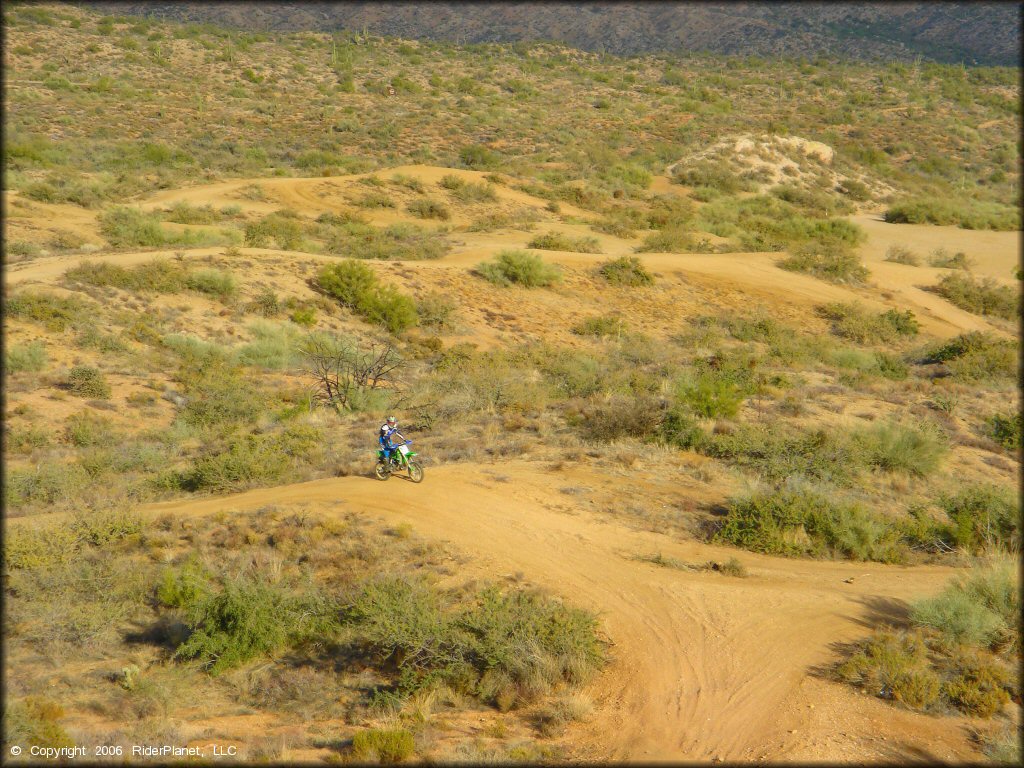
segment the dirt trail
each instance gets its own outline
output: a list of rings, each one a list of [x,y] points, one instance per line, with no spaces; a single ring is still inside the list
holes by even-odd
[[[612,644],[610,665],[587,689],[596,704],[594,720],[569,734],[574,750],[583,758],[623,760],[798,759],[894,759],[894,747],[944,760],[977,759],[964,728],[951,727],[951,721],[903,712],[841,686],[809,677],[809,668],[836,658],[831,644],[863,636],[879,614],[899,615],[906,602],[936,592],[954,571],[940,567],[904,567],[770,558],[633,529],[613,519],[599,518],[583,502],[552,498],[555,485],[601,482],[595,472],[582,465],[553,474],[525,461],[487,467],[456,465],[429,468],[425,482],[417,486],[395,477],[386,486],[371,478],[349,477],[257,490],[226,497],[147,504],[143,513],[199,515],[299,504],[311,513],[332,516],[354,511],[413,526],[421,535],[448,541],[474,558],[461,576],[497,579],[520,571],[525,579],[596,611]],[[738,555],[749,571],[748,578],[729,578],[713,572],[663,568],[632,558],[657,552],[696,564]],[[871,745],[888,735],[888,753]]]

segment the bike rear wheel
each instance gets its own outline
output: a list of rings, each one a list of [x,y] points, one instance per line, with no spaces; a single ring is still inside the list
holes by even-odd
[[[390,470],[384,462],[378,462],[375,467],[375,476],[382,481],[389,479],[391,473]]]
[[[423,470],[419,463],[411,460],[408,464],[409,477],[412,482],[417,483],[421,482],[423,480],[424,474]]]

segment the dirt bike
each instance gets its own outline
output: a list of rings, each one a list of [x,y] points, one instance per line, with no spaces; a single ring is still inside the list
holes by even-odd
[[[415,459],[417,453],[413,452],[407,447],[413,441],[407,440],[398,446],[389,459],[388,452],[381,448],[377,452],[377,463],[375,467],[375,476],[382,481],[389,479],[391,475],[397,472],[408,471],[408,477],[412,482],[417,483],[422,482],[424,474],[422,466]]]

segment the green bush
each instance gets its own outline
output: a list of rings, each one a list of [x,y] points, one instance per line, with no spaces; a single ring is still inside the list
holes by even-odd
[[[111,446],[120,440],[120,436],[114,429],[110,419],[90,411],[83,411],[68,417],[65,435],[69,442],[77,447],[104,446]]]
[[[181,292],[186,286],[189,275],[187,269],[169,259],[156,259],[131,268],[127,268],[101,261],[97,262],[89,260],[83,261],[77,266],[66,271],[64,275],[66,281],[102,287],[113,287],[129,291],[166,294]]]
[[[11,570],[25,569],[46,568],[73,561],[79,550],[81,542],[75,532],[62,525],[44,525],[33,529],[27,526],[9,527],[4,545],[4,565]]]
[[[937,225],[956,225],[964,229],[985,230],[1012,231],[1020,228],[1020,211],[1014,207],[997,203],[962,200],[955,200],[931,199],[914,199],[897,202],[889,207],[884,216],[885,221],[892,223],[930,224]]]
[[[412,756],[415,750],[413,734],[403,729],[373,729],[359,731],[352,737],[352,759],[365,763],[395,763],[400,762]]]
[[[325,267],[319,272],[318,283],[321,288],[370,322],[384,325],[391,333],[398,333],[416,324],[418,319],[414,300],[389,285],[381,286],[371,268],[355,260],[346,260]]]
[[[97,307],[74,296],[65,297],[27,291],[22,291],[6,299],[3,306],[6,317],[28,320],[41,324],[49,331],[60,332],[68,328],[74,328],[82,326],[96,315]]]
[[[614,395],[586,410],[581,424],[583,436],[588,440],[599,441],[611,441],[625,437],[642,438],[653,436],[658,427],[661,409],[652,399],[645,397],[635,397],[623,395]]]
[[[557,266],[545,263],[538,255],[523,251],[507,250],[499,253],[495,261],[482,263],[475,268],[474,273],[501,287],[516,284],[528,287],[551,286],[561,280],[561,273]]]
[[[210,204],[199,206],[193,206],[184,201],[177,201],[164,213],[164,218],[168,221],[181,224],[194,225],[212,224],[221,221],[224,217],[224,213],[216,211]]]
[[[255,434],[233,437],[225,448],[211,450],[196,459],[184,482],[185,487],[194,491],[226,492],[279,481],[300,467],[318,461],[323,449],[323,435],[318,429],[301,424],[290,424],[283,432],[263,435]]]
[[[886,562],[900,562],[907,556],[897,526],[885,518],[871,513],[856,505],[841,501],[796,483],[790,483],[772,491],[755,493],[745,498],[730,502],[725,524],[714,536],[715,540],[722,541],[754,551],[780,555],[842,556],[850,559]]]
[[[572,328],[572,332],[578,335],[604,337],[609,336],[619,337],[626,331],[626,325],[620,316],[595,316],[582,320]]]
[[[796,247],[791,256],[778,262],[777,266],[786,270],[806,273],[830,282],[839,283],[863,284],[869,276],[867,268],[863,266],[855,252],[847,246],[840,243],[813,242]]]
[[[189,289],[215,296],[224,302],[237,294],[237,284],[233,275],[229,272],[213,269],[202,269],[188,275],[186,279],[186,284]]]
[[[1008,415],[997,413],[986,420],[987,432],[992,438],[1006,449],[1012,451],[1020,451],[1022,444],[1021,436],[1022,430],[1022,419],[1020,415]]]
[[[933,629],[953,644],[966,644],[982,647],[1013,646],[1019,634],[1020,597],[1016,587],[1013,565],[1007,560],[999,560],[985,566],[973,568],[969,575],[957,577],[939,596],[914,603],[910,618],[916,625]]]
[[[854,432],[853,438],[860,447],[863,459],[869,466],[889,472],[903,472],[907,474],[924,477],[935,472],[948,449],[948,442],[937,429],[925,423],[920,426],[908,426],[887,421]]]
[[[4,491],[6,503],[13,508],[31,504],[41,504],[49,507],[62,506],[79,501],[83,491],[90,483],[90,477],[80,465],[56,461],[46,461],[26,469],[10,469],[5,479]]]
[[[897,341],[902,337],[913,337],[919,332],[919,325],[911,310],[900,311],[893,309],[872,316],[858,304],[830,303],[819,308],[819,314],[832,321],[834,334],[863,344],[880,342],[889,343]]]
[[[238,351],[238,361],[245,365],[255,366],[268,370],[283,370],[292,367],[298,363],[299,357],[298,349],[300,334],[295,328],[287,324],[263,322],[256,322],[249,327],[254,337],[253,341],[241,347]]]
[[[881,630],[861,644],[859,648],[849,659],[837,666],[836,674],[841,680],[856,685],[881,697],[898,701],[913,709],[929,709],[940,699],[941,681],[928,664],[928,649],[922,639],[912,634]]]
[[[939,504],[952,522],[951,537],[956,545],[975,553],[1001,549],[1012,551],[1020,551],[1020,510],[1019,503],[1015,496],[993,485],[973,484],[967,485],[956,493],[942,495]]]
[[[971,276],[954,273],[947,275],[932,289],[957,307],[979,315],[991,315],[1010,320],[1020,316],[1020,299],[1018,291],[1007,286],[1001,286],[989,277],[979,282]]]
[[[370,190],[352,201],[353,204],[365,208],[394,208],[396,205],[393,199],[385,193],[381,191]]]
[[[1002,666],[982,657],[976,657],[962,667],[958,675],[944,684],[944,693],[953,705],[969,716],[985,718],[989,718],[1000,712],[1011,699],[1007,689],[1011,680],[1011,674]]]
[[[987,332],[972,331],[958,336],[932,347],[925,352],[924,361],[930,363],[945,363],[955,378],[970,381],[997,379],[1016,379],[1018,375],[1019,359],[1017,344],[1010,340],[1001,339]]]
[[[111,388],[101,371],[93,367],[87,366],[74,366],[69,372],[67,382],[68,389],[76,396],[99,399],[108,399],[111,395]]]
[[[441,293],[431,293],[416,302],[416,310],[421,326],[438,330],[452,330],[455,325],[455,316],[458,308],[456,304]]]
[[[244,232],[244,242],[248,247],[268,248],[273,243],[276,247],[285,250],[301,250],[303,242],[303,224],[291,211],[276,211],[257,221],[247,223]]]
[[[611,285],[636,287],[654,284],[654,278],[646,269],[637,257],[629,256],[623,256],[603,263],[599,269],[599,274]]]
[[[649,252],[682,253],[689,253],[702,250],[691,233],[678,226],[670,226],[647,235],[642,242],[635,250],[640,253]]]
[[[195,245],[216,240],[207,233],[194,231],[175,233],[167,232],[161,227],[159,217],[155,214],[147,213],[137,209],[120,206],[104,212],[98,218],[101,232],[113,247],[150,247],[174,244],[179,245]]]
[[[457,689],[497,703],[531,699],[563,683],[581,683],[603,663],[603,652],[595,631],[595,620],[592,615],[528,591],[504,591],[492,586],[479,591],[473,605],[456,610],[446,609],[438,593],[421,582],[393,576],[369,581],[345,613],[344,623],[352,627],[360,640],[369,644],[381,658],[392,658],[398,663],[398,689],[407,693],[441,679]]]
[[[596,238],[590,237],[582,237],[576,238],[555,232],[548,233],[535,236],[526,247],[535,249],[592,253],[601,253],[600,246]]]
[[[175,650],[175,657],[185,659],[198,659],[214,676],[260,656],[276,652],[299,642],[330,624],[330,606],[316,595],[300,598],[293,597],[278,587],[243,577],[226,583],[221,591],[201,601],[189,611],[188,619],[191,635]]]
[[[38,340],[25,345],[8,345],[4,350],[4,368],[7,374],[26,372],[39,372],[46,366],[48,359],[45,346]]]
[[[396,223],[383,228],[377,228],[367,224],[353,222],[332,228],[322,233],[326,250],[331,253],[352,258],[387,260],[417,260],[439,258],[450,250],[450,245],[442,234],[405,222]]]
[[[423,198],[412,201],[407,205],[407,210],[411,213],[423,219],[436,219],[445,221],[451,218],[450,210],[442,203],[438,201]]]

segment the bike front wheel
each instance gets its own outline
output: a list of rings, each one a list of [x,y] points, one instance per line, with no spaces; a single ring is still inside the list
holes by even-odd
[[[409,477],[412,482],[417,483],[422,482],[425,473],[419,463],[410,461],[408,465]]]

